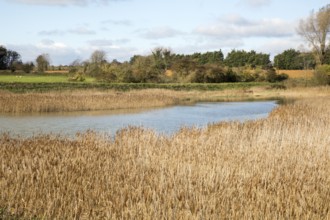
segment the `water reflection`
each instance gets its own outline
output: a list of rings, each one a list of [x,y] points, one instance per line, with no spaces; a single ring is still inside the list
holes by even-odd
[[[269,112],[277,105],[276,101],[261,101],[257,102],[232,102],[210,103],[200,103],[190,106],[175,106],[166,108],[152,109],[103,111],[91,112],[80,112],[25,115],[4,115],[0,116],[0,126],[1,132],[9,132],[14,135],[30,136],[35,134],[44,133],[52,133],[72,136],[78,132],[83,132],[90,129],[100,132],[105,132],[112,135],[119,129],[126,127],[130,125],[135,126],[141,126],[153,129],[159,133],[171,134],[177,131],[183,126],[193,126],[202,127],[214,122],[234,120],[242,121],[246,120],[263,118],[268,116]]]

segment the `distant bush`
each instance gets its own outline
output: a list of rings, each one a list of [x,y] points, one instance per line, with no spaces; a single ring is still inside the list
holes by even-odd
[[[82,72],[81,71],[77,71],[72,77],[69,77],[69,81],[81,82],[85,81],[85,77],[84,77]]]

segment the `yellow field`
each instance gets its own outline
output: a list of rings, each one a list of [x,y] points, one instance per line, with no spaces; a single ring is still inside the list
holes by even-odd
[[[287,97],[301,97],[293,103],[280,106],[272,112],[269,118],[245,123],[229,122],[211,125],[205,129],[182,129],[171,137],[161,136],[151,131],[140,128],[129,128],[119,131],[114,139],[92,132],[77,135],[75,139],[69,139],[57,136],[36,136],[28,139],[10,137],[4,133],[0,138],[0,219],[124,219],[330,219],[330,95],[328,87],[306,90],[300,89],[284,92]]]
[[[69,73],[69,70],[58,70],[50,71],[52,70],[48,70],[44,72],[47,73],[60,73],[65,74]]]
[[[278,73],[284,73],[289,75],[289,78],[312,78],[313,76],[313,74],[314,70],[277,70]]]

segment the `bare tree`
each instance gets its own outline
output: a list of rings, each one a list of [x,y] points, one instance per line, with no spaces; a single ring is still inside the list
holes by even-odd
[[[97,50],[93,52],[90,58],[90,62],[93,64],[98,64],[106,62],[106,53],[104,51],[100,50]]]
[[[315,13],[314,10],[310,16],[305,19],[301,20],[297,30],[298,34],[302,36],[307,41],[310,43],[315,53],[318,63],[324,64],[325,56],[327,49],[329,49],[329,39],[328,35],[330,31],[330,3]]]

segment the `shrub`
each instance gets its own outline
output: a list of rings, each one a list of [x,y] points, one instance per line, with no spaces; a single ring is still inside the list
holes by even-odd
[[[70,77],[69,80],[70,81],[82,82],[85,81],[85,77],[84,77],[82,72],[81,71],[77,71],[79,72],[76,72],[74,76]]]
[[[317,85],[330,85],[330,65],[322,65],[317,67],[314,73],[314,79]]]

